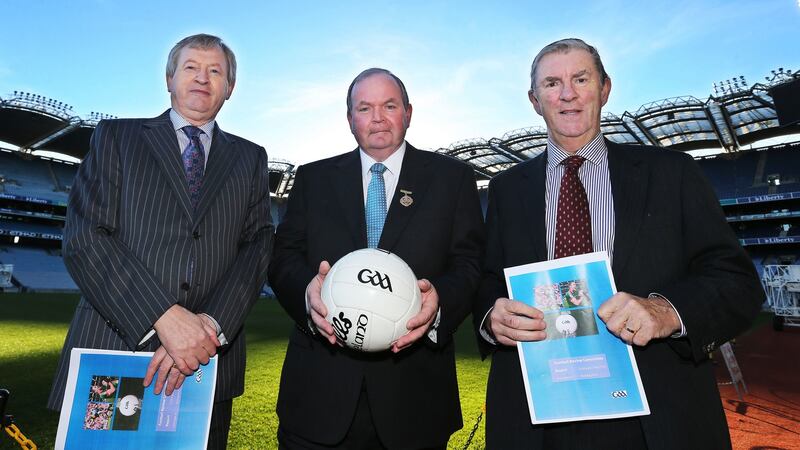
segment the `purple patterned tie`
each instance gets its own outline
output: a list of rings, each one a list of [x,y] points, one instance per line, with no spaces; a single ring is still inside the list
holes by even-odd
[[[204,132],[200,128],[193,126],[185,126],[182,129],[189,139],[189,143],[182,153],[182,158],[192,207],[196,208],[200,195],[204,170],[205,159],[203,146],[199,138],[200,134]]]
[[[578,176],[578,169],[586,159],[580,156],[570,156],[561,162],[565,167],[559,190],[554,258],[560,258],[575,255],[589,253],[593,251],[592,240],[591,219],[587,195],[583,185]]]

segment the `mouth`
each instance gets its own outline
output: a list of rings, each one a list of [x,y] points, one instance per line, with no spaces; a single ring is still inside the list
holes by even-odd
[[[208,96],[210,95],[210,92],[200,89],[193,89],[189,91],[191,92],[190,93],[199,95]]]
[[[571,110],[564,110],[559,112],[559,114],[564,115],[568,115],[568,116],[580,114],[583,111],[581,110],[569,109]]]

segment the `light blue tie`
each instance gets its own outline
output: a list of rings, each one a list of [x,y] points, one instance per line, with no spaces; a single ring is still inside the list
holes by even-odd
[[[370,169],[372,176],[367,191],[366,214],[366,223],[367,229],[368,247],[377,249],[387,212],[385,185],[383,175],[386,168],[382,163],[375,163]]]

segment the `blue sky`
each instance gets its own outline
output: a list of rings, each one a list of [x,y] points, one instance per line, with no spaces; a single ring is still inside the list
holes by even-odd
[[[94,110],[122,117],[153,117],[170,105],[164,81],[164,66],[170,46],[186,35],[203,32],[220,35],[236,52],[240,70],[235,91],[217,118],[222,128],[265,146],[272,157],[302,163],[348,151],[356,146],[346,122],[345,97],[350,80],[361,70],[375,66],[389,68],[406,82],[414,111],[407,139],[418,147],[434,149],[468,138],[500,136],[513,129],[544,124],[527,101],[530,62],[539,48],[563,37],[580,37],[597,46],[614,84],[606,111],[621,113],[662,98],[691,95],[705,100],[712,91],[712,83],[743,74],[751,86],[779,67],[800,70],[800,6],[797,0],[728,1],[613,1],[591,2],[485,1],[449,1],[359,2],[347,1],[139,1],[83,0],[61,1],[4,0],[0,4],[0,97],[18,90],[39,94],[73,105],[75,112],[83,116]]]

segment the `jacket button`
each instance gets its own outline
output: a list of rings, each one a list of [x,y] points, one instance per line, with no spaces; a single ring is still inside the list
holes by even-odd
[[[199,239],[201,235],[200,234],[198,231],[194,231],[193,234],[193,238],[195,239]]]
[[[181,284],[180,287],[182,290],[187,291],[191,288],[190,287],[189,283],[185,282]]]

